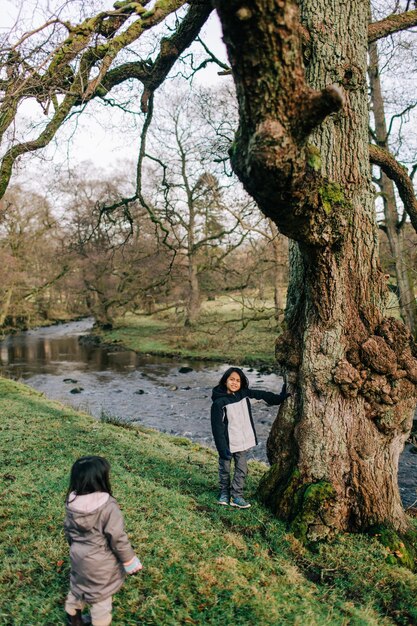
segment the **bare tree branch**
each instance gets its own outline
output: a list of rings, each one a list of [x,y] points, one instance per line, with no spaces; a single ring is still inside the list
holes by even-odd
[[[231,69],[229,65],[223,62],[216,56],[214,54],[200,37],[199,36],[196,40],[200,43],[208,55],[210,61],[215,63],[216,64],[225,71],[220,74],[224,75],[227,74],[231,74]]]
[[[400,118],[401,118],[416,107],[417,106],[417,102],[414,103],[409,105],[404,109],[404,110],[397,114],[392,115],[387,133],[387,138],[390,136],[392,129],[393,124],[395,119]]]
[[[142,96],[141,105],[142,111],[146,112],[150,95],[160,86],[178,58],[191,44],[194,41],[213,9],[210,0],[201,0],[192,4],[189,11],[172,37],[162,39],[160,47],[160,53],[152,67],[149,77],[144,82],[145,88]]]
[[[68,265],[64,265],[63,267],[57,275],[53,277],[45,283],[31,290],[22,297],[22,299],[27,300],[31,299],[35,295],[46,289],[55,283],[59,281],[59,279],[66,275],[71,269]]]
[[[15,160],[23,154],[45,147],[53,137],[73,108],[84,104],[96,96],[104,97],[113,86],[133,77],[141,80],[145,87],[142,99],[142,110],[146,112],[150,96],[163,81],[179,56],[193,41],[212,10],[209,0],[201,0],[192,5],[173,36],[162,40],[160,53],[154,63],[145,62],[125,64],[111,71],[110,67],[120,52],[136,40],[144,33],[160,23],[169,15],[186,4],[186,0],[172,0],[168,2],[158,1],[149,12],[143,6],[146,2],[126,2],[116,3],[116,11],[100,13],[76,26],[64,23],[69,32],[67,37],[33,67],[23,60],[15,44],[8,56],[6,63],[6,78],[0,82],[4,95],[0,113],[0,133],[4,132],[14,121],[20,103],[23,99],[34,97],[42,104],[44,111],[48,112],[50,102],[54,103],[55,113],[45,129],[37,139],[12,146],[5,154],[0,172],[0,197],[2,197],[8,185]],[[140,15],[123,30],[119,30],[128,18]],[[65,94],[64,101],[59,105],[57,95]],[[99,34],[108,40],[103,43],[96,39]],[[98,66],[98,72],[91,77],[90,73]],[[50,26],[59,22],[55,20],[47,22]],[[20,41],[26,41],[28,33]]]
[[[142,130],[141,141],[136,171],[137,171],[136,196],[148,213],[152,222],[158,226],[164,234],[163,239],[163,243],[174,252],[172,262],[173,262],[176,252],[175,247],[171,246],[168,240],[170,232],[157,216],[153,208],[146,200],[143,194],[142,182],[143,168],[143,162],[146,155],[146,147],[147,133],[152,120],[153,112],[153,93],[151,93],[148,104],[148,109],[144,126]]]
[[[409,216],[412,224],[417,233],[417,200],[411,180],[405,167],[400,164],[388,151],[372,144],[369,147],[370,160],[372,164],[379,166],[384,171],[386,175],[394,181],[398,190],[401,199],[404,205],[404,209]]]
[[[370,24],[368,30],[368,42],[371,43],[389,35],[391,35],[417,25],[417,9],[416,9],[399,14],[392,14],[382,20]]]
[[[75,98],[72,96],[67,96],[55,113],[53,117],[44,130],[35,141],[34,140],[18,144],[9,149],[2,160],[0,171],[0,199],[4,195],[10,179],[13,165],[16,159],[23,154],[37,150],[46,146],[54,136],[64,120],[69,113],[74,103]]]

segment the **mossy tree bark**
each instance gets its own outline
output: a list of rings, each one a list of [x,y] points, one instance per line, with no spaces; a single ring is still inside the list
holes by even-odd
[[[276,356],[288,380],[292,397],[281,407],[268,441],[268,454],[272,467],[260,485],[260,494],[277,515],[292,522],[293,529],[306,540],[324,539],[339,530],[364,530],[377,523],[389,523],[401,531],[408,527],[397,485],[398,459],[411,424],[416,395],[417,362],[410,334],[401,322],[384,317],[385,286],[378,259],[378,243],[368,152],[368,121],[366,76],[369,6],[361,0],[342,3],[335,0],[299,1],[303,27],[309,32],[309,65],[304,71],[297,2],[279,0],[215,1],[220,16],[239,101],[240,126],[231,152],[232,166],[263,212],[293,241],[290,252],[291,271],[286,314],[287,329],[277,341]]]

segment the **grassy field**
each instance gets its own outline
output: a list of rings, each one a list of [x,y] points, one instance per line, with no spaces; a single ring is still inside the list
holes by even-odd
[[[204,359],[217,361],[224,360],[238,364],[273,364],[275,339],[279,332],[270,309],[259,310],[255,301],[252,308],[242,309],[241,305],[230,296],[219,296],[213,301],[205,301],[198,324],[191,328],[182,325],[180,316],[171,311],[150,316],[128,314],[117,320],[113,331],[101,333],[104,341],[120,343],[138,352],[145,353]]]
[[[303,548],[270,513],[253,499],[256,486],[265,466],[251,461],[247,495],[253,502],[253,508],[243,511],[217,506],[216,501],[217,463],[215,453],[183,439],[170,437],[150,430],[125,428],[101,422],[45,399],[41,394],[12,381],[0,379],[1,414],[0,421],[1,490],[0,537],[0,624],[7,626],[55,626],[64,623],[63,603],[68,587],[69,566],[68,551],[62,529],[64,502],[69,470],[74,460],[83,454],[101,454],[111,461],[114,494],[122,507],[129,536],[144,565],[143,572],[128,579],[114,601],[114,626],[144,625],[175,626],[180,624],[270,626],[299,625],[381,625],[417,623],[417,576],[406,569],[387,563],[387,550],[369,537],[345,536],[313,553]]]

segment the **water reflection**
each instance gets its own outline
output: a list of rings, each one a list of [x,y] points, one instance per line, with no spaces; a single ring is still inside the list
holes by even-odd
[[[0,345],[1,362],[0,373],[11,378],[21,380],[50,397],[89,413],[98,418],[109,416],[155,428],[171,434],[185,436],[207,445],[212,445],[210,420],[211,388],[217,384],[222,373],[229,364],[215,364],[204,362],[178,360],[148,355],[138,355],[132,351],[88,345],[79,342],[79,336],[89,332],[94,320],[84,320],[69,324],[30,331],[7,337]],[[266,439],[277,409],[260,403],[256,406],[255,418],[260,445],[253,452],[254,457],[266,460],[265,449]],[[273,374],[262,374],[246,368],[252,386],[265,388],[272,391],[280,391],[281,379]]]
[[[107,368],[110,358],[106,352],[98,349],[89,349],[80,345],[76,337],[59,338],[37,337],[9,337],[1,351],[1,366],[9,375],[13,373],[18,376],[25,374],[55,372],[56,365],[61,362],[83,363],[88,367],[100,370]],[[123,353],[129,357],[129,353]]]
[[[148,355],[137,355],[134,351],[106,348],[80,343],[79,337],[91,330],[93,319],[78,322],[24,332],[14,335],[10,335],[0,343],[0,371],[2,375],[16,379],[26,379],[36,374],[55,374],[71,365],[83,371],[103,371],[112,370],[116,372],[121,372],[131,369],[151,366],[153,376],[164,376],[172,369],[173,363],[172,359]],[[193,363],[193,369],[201,369],[201,363]]]

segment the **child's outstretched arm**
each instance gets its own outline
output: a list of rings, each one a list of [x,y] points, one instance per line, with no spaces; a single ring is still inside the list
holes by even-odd
[[[261,390],[248,389],[248,396],[254,399],[263,400],[269,405],[278,405],[282,403],[287,398],[291,395],[287,390],[286,382],[284,384],[279,395],[272,392]]]

